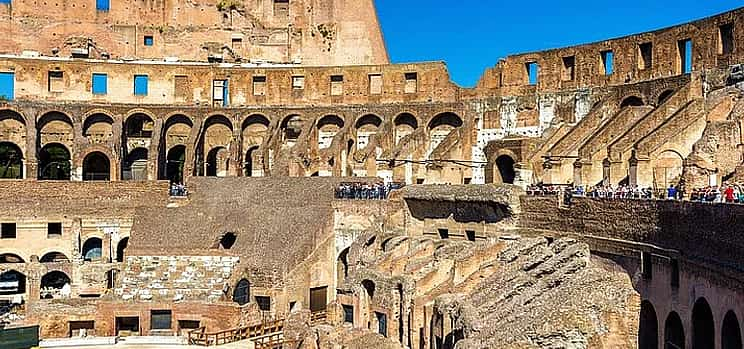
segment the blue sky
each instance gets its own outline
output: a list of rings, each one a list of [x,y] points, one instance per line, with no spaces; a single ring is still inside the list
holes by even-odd
[[[445,60],[454,81],[463,86],[473,86],[486,68],[495,65],[499,58],[512,54],[598,41],[624,35],[657,29],[705,17],[744,6],[741,0],[627,0],[623,1],[555,0],[510,1],[492,0],[375,0],[390,58],[395,63]]]

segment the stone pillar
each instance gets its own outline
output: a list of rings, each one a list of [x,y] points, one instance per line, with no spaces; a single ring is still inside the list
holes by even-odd
[[[230,146],[229,144],[230,153],[228,173],[228,176],[238,177],[243,175],[242,146],[243,141],[241,129],[238,126],[233,132],[233,136]]]
[[[74,218],[70,230],[73,239],[72,246],[72,250],[71,261],[83,261],[82,250],[81,252],[82,246],[81,236],[82,230],[82,220],[79,218]]]
[[[161,154],[160,149],[161,134],[163,129],[163,121],[160,117],[155,119],[148,152],[148,161],[147,176],[148,180],[155,180],[159,179],[159,173],[164,165],[160,163],[166,159],[160,159]]]
[[[81,150],[86,142],[86,140],[83,135],[83,124],[81,120],[73,119],[73,145],[70,151],[71,156],[70,179],[72,181],[83,181],[83,162]]]
[[[37,142],[37,132],[34,114],[30,111],[25,111],[24,113],[26,117],[26,141],[24,179],[35,180],[38,178]]]
[[[609,179],[609,184],[613,185],[617,185],[621,181],[627,176],[627,173],[623,162],[619,161],[608,161],[610,166],[604,165],[605,168],[609,168],[609,173],[604,177]]]

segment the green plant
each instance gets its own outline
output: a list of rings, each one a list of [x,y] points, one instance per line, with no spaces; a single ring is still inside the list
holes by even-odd
[[[243,4],[241,0],[220,0],[220,1],[217,5],[217,9],[220,11],[231,11],[235,10],[239,11],[243,9]]]

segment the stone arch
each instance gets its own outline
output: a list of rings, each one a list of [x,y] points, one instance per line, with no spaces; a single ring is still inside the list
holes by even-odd
[[[400,140],[407,136],[411,134],[417,129],[419,124],[417,119],[414,115],[410,113],[405,112],[398,115],[394,118],[395,134],[395,143],[398,144]]]
[[[21,159],[25,158],[25,148],[27,133],[27,128],[26,119],[19,113],[11,109],[2,109],[0,112],[0,143],[10,143],[16,145],[20,150],[20,157]],[[4,156],[0,152],[0,157]],[[4,166],[1,162],[0,166]]]
[[[99,151],[93,151],[86,155],[83,161],[83,181],[107,181],[111,180],[111,164],[109,158],[103,153]]]
[[[0,141],[0,179],[22,179],[24,171],[23,160],[23,150],[17,144],[10,142],[6,142]]]
[[[263,176],[263,163],[262,146],[266,140],[270,126],[270,120],[265,116],[261,114],[253,114],[244,119],[242,125],[242,153],[244,154],[243,163],[243,171],[245,176]]]
[[[186,153],[187,149],[185,145],[178,144],[169,149],[166,155],[165,178],[169,180],[171,184],[172,183],[183,183],[184,175],[184,167],[186,159]]]
[[[13,263],[25,263],[24,259],[18,255],[13,253],[2,253],[4,254],[0,254],[0,264]]]
[[[641,302],[641,308],[639,320],[638,341],[638,349],[658,349],[658,322],[655,310],[652,304],[649,301],[645,300]]]
[[[620,108],[623,108],[633,106],[641,106],[645,105],[645,104],[642,98],[638,96],[634,95],[631,95],[626,97],[622,100],[620,104]]]
[[[0,273],[0,295],[9,295],[24,294],[26,291],[26,276],[22,273],[16,270],[11,269]]]
[[[516,177],[516,172],[515,167],[516,161],[512,156],[504,154],[496,158],[494,165],[497,171],[494,171],[494,174],[498,173],[499,177],[494,176],[494,183],[499,183],[514,184]]]
[[[659,94],[657,100],[657,105],[661,105],[669,99],[675,92],[675,90],[671,89],[666,89]]]
[[[463,125],[463,121],[461,117],[455,113],[451,112],[446,112],[438,114],[433,118],[432,118],[428,125],[430,131],[443,126],[447,126],[451,128],[458,128]]]
[[[379,116],[372,114],[367,114],[359,118],[358,118],[355,124],[357,149],[364,149],[370,143],[370,139],[375,135],[376,135],[383,121]]]
[[[41,180],[70,180],[71,176],[71,153],[65,145],[58,143],[50,143],[43,146],[39,152],[38,179]]]
[[[85,118],[83,124],[83,136],[86,137],[91,144],[104,143],[113,137],[113,129],[114,119],[107,114],[98,112],[90,115]]]
[[[250,283],[247,279],[243,278],[243,279],[239,280],[234,289],[233,294],[233,301],[237,303],[242,306],[243,305],[250,303]]]
[[[665,322],[664,335],[664,349],[685,349],[685,337],[683,324],[681,319],[676,312],[672,311],[668,316]]]
[[[318,149],[325,149],[330,147],[335,137],[340,131],[344,126],[344,120],[340,117],[336,115],[326,115],[319,119],[316,125],[318,133]]]
[[[55,270],[49,272],[42,276],[40,286],[41,284],[41,298],[53,298],[55,293],[54,291],[58,291],[62,290],[65,286],[70,285],[70,277],[65,273],[61,271]]]
[[[214,114],[205,118],[202,137],[200,143],[201,146],[198,155],[205,160],[202,167],[202,175],[223,177],[227,176],[229,168],[230,154],[229,150],[233,140],[233,124],[227,116],[220,114]]]
[[[41,257],[39,261],[42,263],[61,263],[68,262],[70,261],[68,257],[62,253],[57,251],[53,251],[45,254]]]
[[[737,316],[733,310],[729,310],[725,315],[722,325],[721,336],[721,349],[742,349],[742,345],[741,330],[739,322]]]
[[[64,145],[67,149],[71,149],[74,143],[74,125],[71,117],[63,112],[55,111],[50,111],[42,115],[37,121],[37,149],[41,149],[46,146],[52,144],[59,144]]]
[[[244,129],[251,125],[257,124],[262,125],[266,128],[270,128],[270,121],[265,115],[256,113],[257,114],[251,114],[245,118],[241,124],[242,129]]]
[[[126,157],[122,169],[122,179],[127,180],[147,180],[147,165],[149,154],[148,148],[138,147],[129,152]]]
[[[284,118],[280,124],[280,128],[282,143],[290,146],[294,144],[300,136],[304,127],[305,120],[298,114],[293,114]]]
[[[116,261],[119,262],[123,262],[124,260],[126,250],[128,246],[129,237],[125,237],[121,239],[120,239],[118,243],[117,244]]]
[[[366,279],[361,283],[366,292],[367,295],[369,299],[373,299],[375,292],[375,284],[372,280]]]
[[[351,247],[348,247],[342,250],[337,259],[336,265],[337,279],[337,285],[341,285],[345,281],[348,276],[349,265],[348,262],[348,255]]]
[[[207,152],[205,167],[207,177],[226,177],[228,173],[229,165],[229,150],[225,147],[219,146],[211,149]]]
[[[677,185],[682,176],[684,158],[677,150],[669,149],[659,153],[654,157],[653,164],[653,172],[654,188],[666,188],[672,185]]]
[[[123,133],[126,138],[151,138],[154,128],[154,116],[147,112],[139,110],[131,111],[126,117],[124,121],[124,126]]]
[[[100,261],[102,258],[103,247],[103,243],[102,239],[95,237],[91,237],[86,240],[83,245],[81,249],[81,253],[85,261]]]
[[[692,312],[692,349],[706,349],[715,347],[715,327],[713,315],[710,306],[705,298],[701,297],[695,303]]]
[[[163,127],[161,144],[162,142],[165,149],[169,149],[176,145],[187,145],[189,136],[194,125],[192,119],[184,114],[171,114],[166,120]]]
[[[249,177],[258,177],[262,176],[263,171],[261,159],[260,146],[256,145],[249,148],[246,152],[244,160],[244,176]]]
[[[22,113],[15,109],[6,107],[1,109],[0,110],[0,122],[11,119],[14,120],[24,126],[28,125],[27,124],[26,117]]]

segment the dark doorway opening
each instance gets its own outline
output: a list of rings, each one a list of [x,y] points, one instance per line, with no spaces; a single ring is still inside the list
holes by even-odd
[[[39,180],[70,180],[71,168],[71,161],[70,153],[64,145],[53,143],[43,147],[39,154]]]
[[[21,149],[15,144],[7,142],[0,142],[0,178],[5,179],[23,179],[23,163],[22,158],[23,158]]]
[[[83,164],[83,181],[110,181],[110,162],[107,156],[100,152],[92,152],[85,157]]]
[[[172,148],[168,151],[167,158],[167,162],[166,169],[167,179],[172,183],[183,184],[183,170],[185,162],[185,157],[186,147],[183,145],[178,145]]]
[[[501,155],[496,160],[496,165],[499,171],[501,178],[501,183],[509,184],[513,184],[516,176],[515,168],[514,167],[515,163],[514,159],[506,155]]]
[[[116,317],[115,321],[116,331],[117,335],[122,337],[131,336],[138,336],[140,333],[140,328],[139,317]]]

